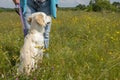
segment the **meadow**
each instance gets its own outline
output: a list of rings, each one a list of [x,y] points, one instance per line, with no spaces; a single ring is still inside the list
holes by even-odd
[[[14,12],[0,12],[0,80],[120,80],[120,14],[112,12],[110,13],[91,12],[73,11],[69,10],[65,11],[59,10],[58,11],[57,19],[53,19],[52,24],[52,26],[50,36],[50,46],[49,51],[45,55],[43,59],[43,63],[39,65],[39,68],[28,77],[24,75],[17,76],[16,73],[16,66],[19,62],[19,53],[20,49],[23,44],[23,38],[24,40],[23,34],[22,27],[19,16]]]

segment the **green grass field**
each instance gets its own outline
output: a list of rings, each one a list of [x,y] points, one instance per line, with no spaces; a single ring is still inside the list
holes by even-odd
[[[19,61],[19,53],[20,49],[23,44],[23,39],[24,39],[21,25],[19,17],[15,12],[1,12],[0,15],[0,80],[53,80],[120,80],[120,17],[119,13],[99,13],[89,12],[73,11],[67,10],[69,11],[58,11],[58,16],[56,20],[53,19],[50,37],[50,42],[49,55],[44,56],[43,61],[43,62],[39,67],[32,75],[28,77],[24,75],[18,76],[16,74],[16,66]]]

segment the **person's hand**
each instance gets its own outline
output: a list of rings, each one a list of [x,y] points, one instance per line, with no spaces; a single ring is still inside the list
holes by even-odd
[[[20,11],[19,10],[19,6],[18,5],[20,4],[20,0],[13,0],[14,4],[16,5],[14,9],[15,9],[16,13],[20,15],[19,13]]]
[[[13,1],[15,4],[16,5],[20,3],[20,0],[13,0]]]

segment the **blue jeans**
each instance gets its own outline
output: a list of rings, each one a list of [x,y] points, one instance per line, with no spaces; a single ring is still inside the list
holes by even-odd
[[[47,15],[51,15],[50,10],[50,0],[47,0],[43,2],[36,2],[33,0],[27,0],[27,2],[26,11],[24,15],[23,13],[24,28],[24,36],[26,36],[30,28],[30,26],[28,22],[27,21],[28,17],[33,13],[38,12],[43,12],[47,14]],[[51,23],[49,24],[45,27],[44,39],[46,40],[44,40],[45,46],[45,48],[48,48],[49,46],[49,36],[51,25]]]

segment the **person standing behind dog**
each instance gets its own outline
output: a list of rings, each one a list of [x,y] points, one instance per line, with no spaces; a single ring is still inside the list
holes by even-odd
[[[28,22],[27,21],[28,17],[33,13],[38,12],[42,12],[46,13],[46,14],[54,17],[55,19],[56,17],[56,5],[58,4],[58,0],[14,0],[12,1],[16,4],[14,5],[20,5],[20,10],[21,12],[19,13],[22,13],[23,24],[24,26],[23,25],[24,29],[24,36],[26,36],[30,28],[30,26]],[[51,25],[51,23],[49,23],[45,28],[44,39],[45,39],[44,43],[45,45],[45,49],[48,49],[49,45],[49,36]]]

